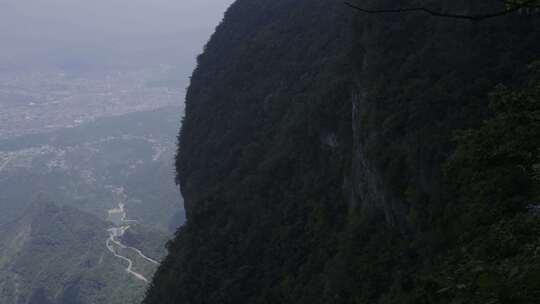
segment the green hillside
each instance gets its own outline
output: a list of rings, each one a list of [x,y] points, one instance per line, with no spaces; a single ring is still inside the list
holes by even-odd
[[[112,256],[105,246],[105,242],[109,235],[106,230],[109,224],[91,215],[66,207],[59,207],[53,204],[39,203],[32,205],[23,216],[14,222],[0,227],[0,304],[18,304],[22,303],[43,304],[47,303],[58,304],[89,304],[93,303],[114,304],[138,303],[144,291],[144,283],[136,280],[125,272],[125,265]]]

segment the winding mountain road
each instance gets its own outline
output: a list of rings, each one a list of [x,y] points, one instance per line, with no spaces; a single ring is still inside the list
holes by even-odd
[[[143,259],[153,264],[157,265],[161,264],[159,262],[143,254],[141,250],[133,247],[127,246],[120,242],[117,238],[122,237],[125,233],[130,227],[127,223],[135,223],[138,221],[126,219],[126,212],[124,206],[124,204],[121,199],[119,199],[118,208],[109,210],[109,215],[121,213],[121,217],[116,227],[108,229],[109,237],[106,241],[106,246],[109,251],[116,257],[127,262],[128,266],[125,271],[132,275],[139,280],[149,283],[149,280],[141,274],[137,272],[133,271],[133,261],[127,257],[121,255],[117,253],[113,245],[113,244],[117,246],[122,249],[128,249],[133,251],[139,256]],[[123,198],[123,194],[118,196]]]
[[[133,268],[133,264],[132,260],[126,257],[120,255],[116,253],[116,252],[111,244],[111,242],[112,242],[116,244],[120,244],[114,240],[114,235],[112,232],[108,240],[107,238],[106,245],[108,249],[114,256],[127,262],[128,262],[128,266],[125,271],[132,275],[136,278],[149,284],[149,280],[143,276],[143,275],[132,270]]]
[[[138,249],[133,247],[127,246],[115,240],[113,240],[114,243],[124,249],[128,249],[132,250],[137,253],[140,257],[147,261],[156,265],[157,265],[161,264],[157,261],[149,257],[148,257],[141,252],[142,251]]]

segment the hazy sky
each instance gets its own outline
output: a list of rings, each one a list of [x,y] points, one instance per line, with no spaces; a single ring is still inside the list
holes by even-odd
[[[83,62],[88,65],[114,61],[119,57],[123,60],[135,56],[134,62],[145,58],[151,60],[157,59],[178,60],[179,64],[190,62],[202,48],[217,24],[221,21],[224,13],[233,0],[0,0],[0,66],[7,63],[11,65],[27,62],[31,65],[62,62],[67,60],[72,63]]]
[[[9,5],[17,17],[23,16],[32,20],[59,24],[87,30],[96,30],[112,32],[162,32],[166,33],[182,31],[188,29],[213,27],[221,18],[225,9],[233,0],[0,0],[4,9]]]

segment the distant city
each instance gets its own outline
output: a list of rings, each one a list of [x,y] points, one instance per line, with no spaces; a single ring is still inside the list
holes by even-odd
[[[172,87],[167,79],[173,70],[173,66],[161,65],[154,68],[144,68],[96,73],[72,74],[57,70],[43,71],[25,71],[0,73],[0,139],[15,137],[23,135],[41,133],[54,131],[59,129],[75,127],[102,117],[107,117],[157,109],[169,106],[181,106],[184,92],[183,86],[176,84]]]

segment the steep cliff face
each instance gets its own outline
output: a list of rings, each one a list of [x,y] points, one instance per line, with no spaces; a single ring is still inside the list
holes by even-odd
[[[340,2],[320,0],[239,0],[231,7],[201,56],[187,95],[187,103],[176,166],[186,205],[188,221],[169,245],[170,256],[162,263],[144,303],[405,303],[404,295],[414,293],[416,297],[427,286],[415,278],[437,256],[449,248],[438,235],[448,200],[443,182],[441,166],[452,149],[450,138],[453,130],[476,125],[487,112],[488,95],[497,84],[520,82],[529,63],[536,59],[540,47],[539,22],[532,16],[519,15],[478,24],[435,18],[423,15],[358,16]],[[499,2],[476,5],[439,0],[435,5],[467,12],[500,8]],[[366,6],[396,5],[393,1],[366,1]]]

